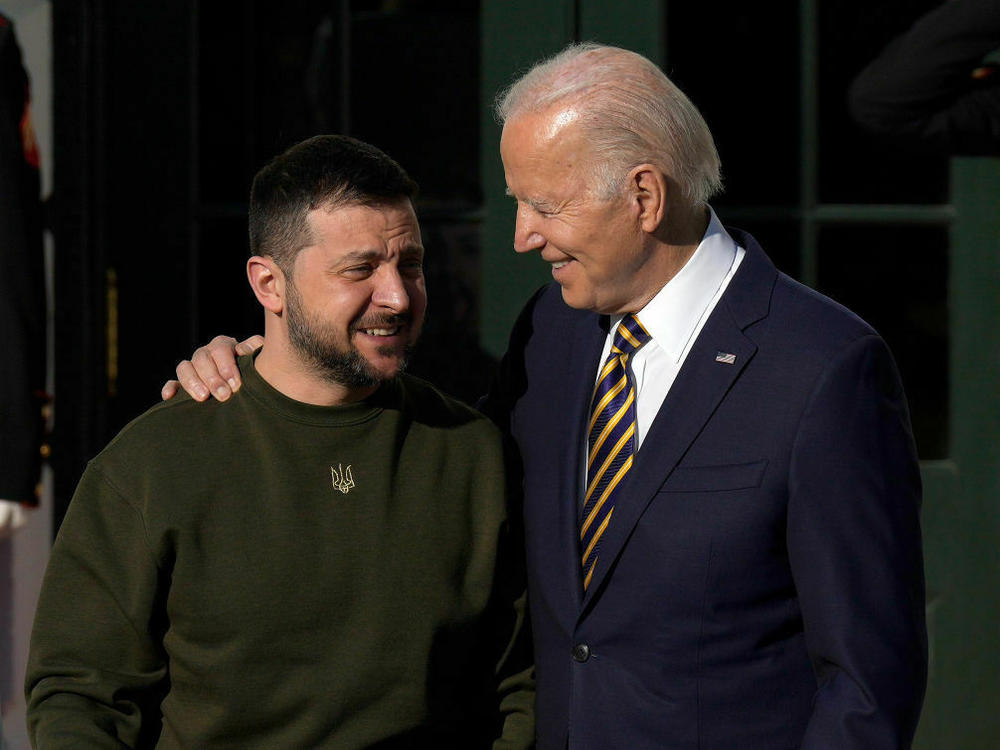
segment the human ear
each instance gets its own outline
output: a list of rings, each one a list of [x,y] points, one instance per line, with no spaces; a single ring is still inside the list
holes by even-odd
[[[260,304],[268,311],[278,315],[282,313],[284,306],[284,288],[285,282],[284,275],[271,258],[263,256],[252,256],[247,263],[247,276],[251,287]]]
[[[663,221],[667,211],[668,183],[666,176],[659,168],[651,164],[642,164],[633,168],[629,173],[628,186],[633,204],[637,209],[637,218],[643,231],[651,234],[658,230]]]

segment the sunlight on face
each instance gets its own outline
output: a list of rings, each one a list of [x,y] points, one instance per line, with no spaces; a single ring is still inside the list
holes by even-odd
[[[331,381],[352,388],[369,387],[396,376],[405,366],[407,355],[419,336],[426,307],[426,294],[422,269],[423,251],[419,228],[409,200],[382,206],[347,205],[330,210],[321,207],[309,213],[311,244],[297,253],[292,274],[286,280],[286,317],[289,340],[308,367]]]

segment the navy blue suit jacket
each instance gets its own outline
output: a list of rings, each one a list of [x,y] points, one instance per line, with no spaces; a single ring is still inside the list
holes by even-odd
[[[525,532],[537,679],[538,747],[542,750],[689,750],[877,750],[910,746],[927,680],[924,587],[919,522],[920,480],[904,395],[893,359],[881,338],[855,314],[778,272],[750,235],[730,230],[748,254],[698,337],[642,445],[606,532],[591,586],[582,592],[577,535],[585,424],[609,318],[566,306],[555,283],[539,290],[518,319],[498,379],[482,407],[515,439],[523,463]],[[733,364],[716,361],[719,352],[736,355]]]

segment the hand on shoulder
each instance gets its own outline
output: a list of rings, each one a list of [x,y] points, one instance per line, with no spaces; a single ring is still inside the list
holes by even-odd
[[[197,348],[190,359],[181,361],[176,368],[177,380],[168,380],[161,389],[161,399],[168,400],[177,394],[182,387],[195,401],[205,401],[210,395],[221,401],[225,401],[240,388],[241,380],[235,357],[254,352],[263,345],[263,336],[254,335],[240,342],[229,336],[216,336],[207,345]]]

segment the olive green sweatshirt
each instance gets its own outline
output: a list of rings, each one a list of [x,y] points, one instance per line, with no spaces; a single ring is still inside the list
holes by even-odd
[[[533,738],[531,669],[521,662],[515,634],[523,618],[521,555],[508,513],[501,437],[487,420],[417,379],[401,375],[363,403],[323,408],[291,400],[269,386],[246,356],[239,361],[244,385],[229,401],[200,404],[183,396],[158,405],[131,423],[88,466],[55,541],[36,613],[26,683],[29,731],[36,749],[60,748],[457,748],[496,747],[530,747]]]

